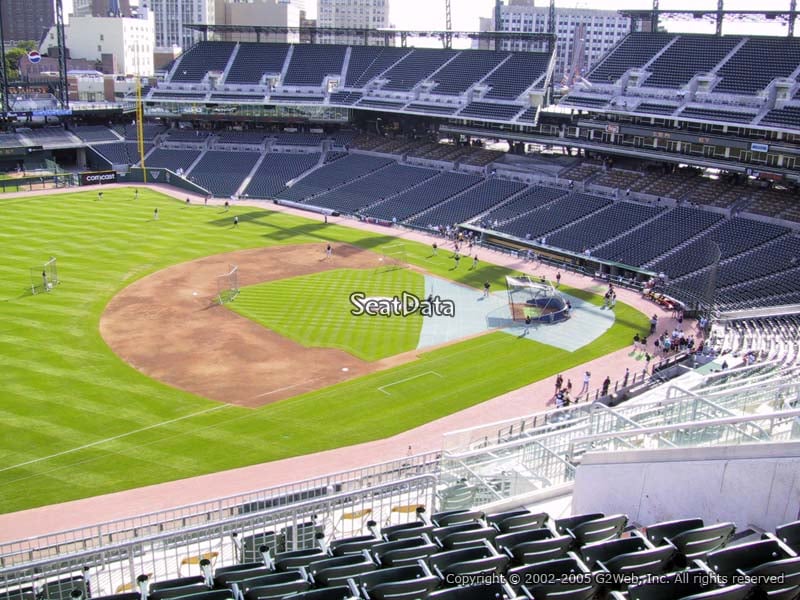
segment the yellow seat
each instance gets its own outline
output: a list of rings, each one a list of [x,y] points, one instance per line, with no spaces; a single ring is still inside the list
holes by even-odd
[[[363,529],[365,525],[365,521],[372,513],[372,508],[364,508],[364,509],[347,512],[342,513],[334,528],[334,533],[338,534],[348,532],[352,533],[355,528]],[[359,524],[356,526],[356,521]]]

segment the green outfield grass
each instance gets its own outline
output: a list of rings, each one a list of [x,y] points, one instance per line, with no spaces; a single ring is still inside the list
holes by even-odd
[[[221,404],[183,392],[149,379],[116,357],[99,337],[99,316],[114,294],[135,280],[174,263],[236,249],[286,243],[347,242],[380,252],[398,239],[268,211],[237,207],[226,213],[219,207],[188,206],[150,191],[142,191],[135,201],[131,189],[107,190],[100,202],[95,192],[0,200],[0,512],[6,512],[166,481],[385,437],[453,412],[630,344],[634,331],[648,331],[647,317],[620,303],[616,308],[617,321],[600,339],[572,354],[498,332],[424,354],[420,361],[253,410]],[[433,273],[479,287],[487,279],[499,288],[507,270],[482,264],[478,269],[449,271],[453,263],[443,251],[435,259],[427,246],[406,242],[406,258]],[[57,256],[62,283],[50,294],[30,295],[30,268],[39,268],[51,256]],[[240,228],[232,228],[233,215],[240,216]],[[151,217],[156,206],[161,216],[157,222]]]
[[[353,305],[348,298],[353,291],[361,291],[370,297],[393,297],[405,291],[420,297],[424,295],[424,277],[418,273],[404,268],[376,269],[341,269],[265,283],[243,288],[234,302],[225,306],[305,346],[338,348],[366,361],[373,361],[415,349],[418,343],[423,318],[417,313],[404,318],[387,318],[383,316],[352,315]]]

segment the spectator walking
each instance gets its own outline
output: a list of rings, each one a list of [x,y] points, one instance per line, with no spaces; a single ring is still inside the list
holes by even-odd
[[[582,386],[580,390],[577,395],[579,397],[587,393],[588,394],[591,377],[591,373],[587,370],[584,375],[583,380]]]
[[[602,387],[601,395],[603,396],[607,396],[608,394],[611,382],[610,376],[607,376],[603,382]]]

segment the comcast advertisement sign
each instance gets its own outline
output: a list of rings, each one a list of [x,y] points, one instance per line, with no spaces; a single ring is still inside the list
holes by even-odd
[[[80,185],[92,185],[110,183],[116,182],[117,176],[116,171],[98,171],[96,172],[86,172],[80,173]]]

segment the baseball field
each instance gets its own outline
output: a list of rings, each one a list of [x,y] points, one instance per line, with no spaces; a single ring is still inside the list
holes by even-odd
[[[3,513],[309,453],[386,437],[457,411],[626,346],[635,333],[648,330],[648,318],[625,304],[617,304],[614,323],[603,335],[573,353],[496,331],[425,351],[415,350],[421,319],[342,318],[348,295],[357,287],[374,296],[389,296],[403,289],[422,294],[422,272],[480,290],[486,280],[499,290],[509,271],[483,262],[476,269],[454,268],[445,251],[432,258],[429,246],[405,241],[402,253],[412,268],[382,269],[379,260],[397,248],[397,238],[294,216],[255,208],[187,205],[152,190],[107,189],[100,201],[95,191],[64,195],[0,200],[0,509]],[[228,306],[215,305],[216,279],[231,263],[241,265],[240,295]],[[56,256],[60,283],[47,293],[30,293],[44,262]],[[603,299],[577,290],[566,291],[599,306]],[[334,244],[334,257],[326,261],[324,247]]]

